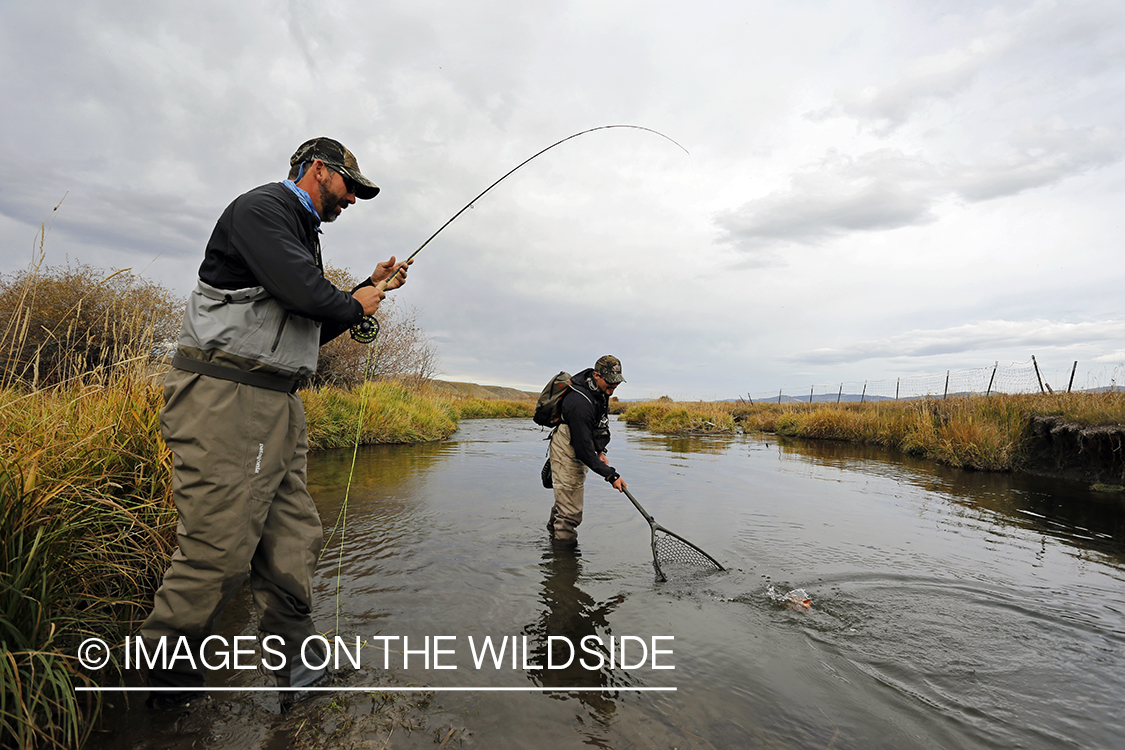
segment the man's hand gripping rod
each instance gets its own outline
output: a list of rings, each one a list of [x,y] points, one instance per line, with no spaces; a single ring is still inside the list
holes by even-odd
[[[354,340],[362,344],[370,344],[377,338],[380,326],[377,317],[373,314],[362,317],[360,322],[351,327],[350,334]],[[414,257],[422,248],[418,248],[406,261],[406,265],[402,266],[387,278],[375,284],[374,287],[380,291],[386,291],[387,286],[396,278],[400,270],[410,265]]]

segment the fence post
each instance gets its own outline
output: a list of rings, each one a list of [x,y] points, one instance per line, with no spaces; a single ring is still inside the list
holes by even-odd
[[[782,393],[782,389],[779,389],[778,401],[776,402],[779,404],[781,403]]]
[[[867,384],[866,380],[863,387],[863,391],[861,395],[861,403],[865,403],[865,396]]]
[[[842,395],[842,382],[838,393],[837,404],[840,403]]]
[[[1075,361],[1072,370],[1071,376],[1068,384],[1067,393],[1070,393],[1072,387],[1078,361]]]
[[[754,402],[753,401],[752,395],[748,392],[747,398],[748,398],[750,405],[753,405]]]
[[[992,372],[986,393],[986,397],[990,396],[991,388],[993,384],[996,372],[998,368],[998,360],[994,364],[994,368]]]
[[[896,393],[895,400],[896,402],[899,398],[899,394],[900,384],[901,378],[900,377],[896,379]]]
[[[1032,359],[1033,365],[1035,370],[1041,393],[1045,392],[1042,380],[1035,356],[1032,354]]]
[[[812,404],[813,402],[813,395],[814,387],[816,386],[810,386],[810,394],[809,403]]]
[[[950,371],[947,370],[947,374],[945,382],[945,388],[943,396],[943,399],[947,398],[948,394],[949,381],[950,377]]]

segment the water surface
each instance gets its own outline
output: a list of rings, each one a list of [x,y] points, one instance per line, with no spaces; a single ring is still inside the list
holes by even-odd
[[[482,747],[1073,748],[1116,748],[1125,736],[1121,697],[1125,692],[1125,512],[1119,497],[1094,494],[1075,483],[958,471],[869,449],[828,443],[783,443],[757,437],[671,438],[616,424],[610,456],[636,496],[659,522],[700,545],[728,567],[725,572],[654,579],[645,521],[626,499],[603,483],[590,479],[579,547],[570,554],[552,549],[544,529],[552,494],[538,485],[545,433],[521,420],[470,420],[446,443],[361,449],[341,547],[334,540],[318,586],[318,623],[341,633],[407,637],[413,650],[428,636],[450,636],[444,661],[458,669],[427,669],[417,653],[403,670],[401,641],[388,641],[390,671],[403,680],[430,686],[574,688],[572,693],[441,693],[442,706],[464,718]],[[544,664],[547,635],[637,638],[664,637],[674,669],[526,668]],[[316,455],[309,469],[326,527],[334,525],[342,503],[352,451]],[[514,666],[474,668],[468,637],[511,637],[530,651]],[[802,587],[812,598],[811,610],[791,611],[769,594]],[[582,691],[610,687],[676,687],[676,692]]]
[[[545,528],[552,495],[538,484],[547,433],[524,420],[473,420],[441,444],[364,447],[359,455],[342,528],[337,528],[319,567],[315,615],[320,629],[361,641],[365,673],[408,685],[473,689],[435,694],[435,703],[470,748],[857,748],[1118,748],[1125,736],[1125,504],[1120,496],[1096,494],[1075,483],[956,470],[852,445],[755,437],[666,437],[616,423],[610,456],[635,495],[659,522],[703,547],[729,569],[707,574],[681,571],[658,583],[652,567],[647,524],[626,498],[595,478],[588,481],[585,517],[577,550],[553,550]],[[116,710],[122,722],[99,737],[101,747],[253,747],[282,750],[290,736],[275,723],[268,697],[222,706],[221,721],[189,731],[172,731],[145,712]],[[328,534],[340,518],[352,456],[350,449],[311,456],[310,485]],[[545,649],[551,635],[574,643],[627,644],[626,667],[587,654],[564,669],[536,668],[565,662],[566,653]],[[516,657],[476,664],[468,638],[519,645]],[[220,623],[225,634],[254,632],[244,595]],[[433,732],[397,732],[389,748],[434,748]],[[810,594],[811,609],[789,609],[775,596],[798,587]],[[638,642],[669,651],[652,660],[638,658]],[[213,684],[247,684],[245,675],[214,675]]]

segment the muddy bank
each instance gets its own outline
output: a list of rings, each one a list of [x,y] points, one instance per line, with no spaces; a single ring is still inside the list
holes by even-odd
[[[1115,486],[1125,485],[1125,425],[1086,426],[1067,422],[1056,416],[1041,417],[1030,417],[1024,440],[1025,459],[1018,468],[1022,471],[1034,474],[1054,476],[1096,484]]]

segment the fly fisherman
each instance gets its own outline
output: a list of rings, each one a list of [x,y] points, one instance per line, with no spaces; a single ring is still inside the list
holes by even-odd
[[[591,469],[620,491],[626,490],[626,483],[609,463],[605,452],[610,439],[608,420],[608,399],[623,380],[620,360],[608,354],[598,359],[594,367],[581,371],[572,377],[567,391],[560,401],[561,422],[552,434],[549,451],[554,501],[547,527],[556,542],[569,545],[577,544],[577,529],[582,519],[586,473]]]
[[[335,139],[315,138],[302,144],[290,160],[289,180],[263,185],[236,198],[222,214],[208,242],[197,285],[190,296],[173,366],[165,380],[161,427],[164,440],[174,455],[173,496],[179,516],[177,548],[141,632],[149,655],[164,641],[164,656],[148,674],[150,688],[204,687],[206,665],[199,660],[202,641],[211,635],[222,610],[249,574],[263,646],[262,669],[277,687],[304,687],[328,682],[318,641],[311,641],[302,659],[302,642],[316,632],[311,615],[313,573],[323,542],[322,525],[306,484],[307,433],[298,383],[316,371],[318,348],[377,310],[386,293],[374,286],[398,273],[385,287],[392,290],[404,284],[406,268],[393,257],[377,265],[370,278],[348,293],[324,279],[319,238],[321,224],[333,221],[357,199],[373,199],[380,189],[362,174],[353,154]],[[148,705],[167,708],[191,700],[195,693],[153,691]],[[283,708],[296,698],[292,692],[281,693]]]

